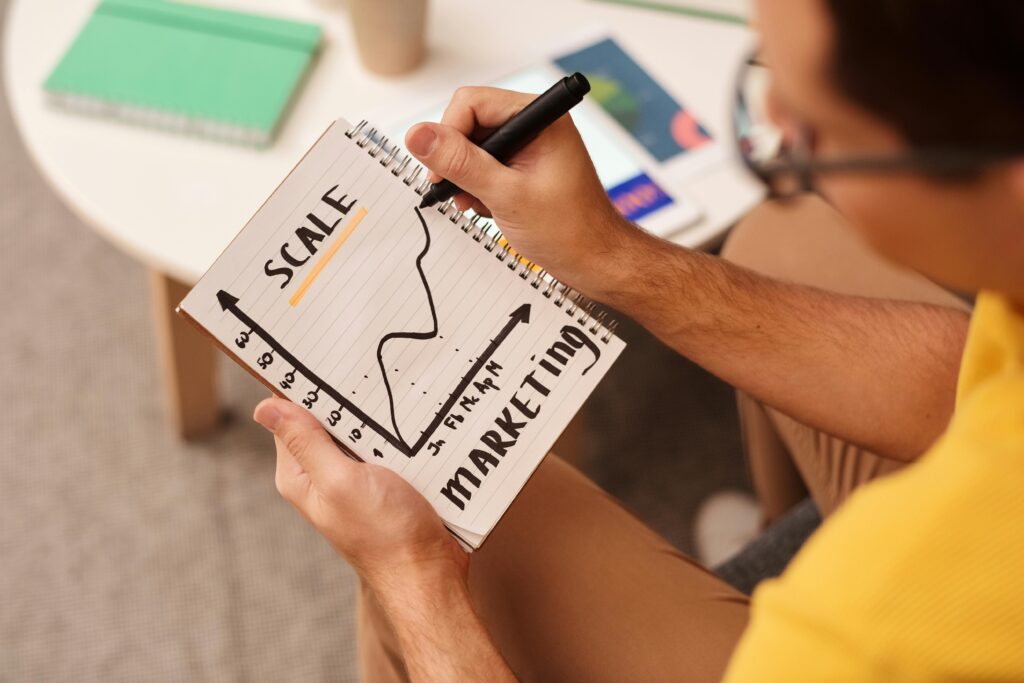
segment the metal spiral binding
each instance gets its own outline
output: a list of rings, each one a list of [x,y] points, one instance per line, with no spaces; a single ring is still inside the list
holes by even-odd
[[[499,242],[499,232],[493,224],[478,214],[468,215],[455,207],[453,198],[434,208],[453,224],[494,255],[512,271],[560,308],[592,334],[597,335],[602,342],[609,343],[619,323],[614,320],[605,321],[609,314],[577,291],[553,277],[543,268],[534,269],[534,263],[513,253],[510,244]],[[417,194],[422,196],[431,185],[424,168],[410,155],[402,152],[400,147],[369,125],[368,121],[363,120],[344,133],[356,144]]]

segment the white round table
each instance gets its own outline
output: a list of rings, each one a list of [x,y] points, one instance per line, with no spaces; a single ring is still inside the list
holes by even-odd
[[[57,193],[86,223],[151,269],[160,353],[175,427],[185,436],[199,435],[215,426],[219,412],[214,376],[214,348],[175,317],[172,309],[324,129],[339,115],[354,121],[406,102],[442,101],[453,88],[483,74],[497,74],[519,66],[542,45],[556,50],[563,38],[586,27],[607,28],[646,68],[699,115],[717,138],[727,140],[733,74],[751,43],[750,31],[738,26],[603,3],[574,0],[431,0],[427,62],[415,72],[401,78],[377,78],[360,67],[344,11],[326,9],[310,0],[206,0],[207,4],[310,20],[324,27],[325,45],[274,144],[265,150],[248,149],[54,110],[46,105],[41,85],[96,5],[97,0],[11,0],[4,37],[4,64],[7,93],[15,121],[30,153]],[[679,235],[677,242],[696,247],[715,242],[758,198],[740,169],[729,167],[694,183],[687,191],[703,208],[702,220]]]

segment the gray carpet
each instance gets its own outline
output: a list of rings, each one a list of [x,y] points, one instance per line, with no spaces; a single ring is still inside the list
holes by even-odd
[[[237,417],[217,437],[198,445],[181,444],[165,425],[156,372],[144,269],[100,239],[63,207],[26,157],[4,104],[0,119],[0,291],[17,293],[4,304],[0,341],[0,389],[4,397],[0,429],[0,681],[343,681],[355,679],[353,629],[354,577],[343,561],[275,494],[271,442],[247,417],[265,391],[241,371],[223,362],[226,404]],[[730,390],[655,342],[640,329],[625,326],[630,348],[587,406],[588,433],[584,469],[680,547],[689,548],[691,514],[702,497],[714,488],[746,486]]]

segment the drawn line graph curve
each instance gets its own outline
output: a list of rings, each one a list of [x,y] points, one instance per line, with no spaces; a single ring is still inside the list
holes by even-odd
[[[408,443],[402,434],[398,423],[395,406],[394,392],[390,382],[383,358],[383,351],[386,344],[394,339],[428,340],[437,337],[439,329],[438,319],[430,286],[422,265],[423,260],[429,251],[431,244],[431,235],[426,222],[419,208],[413,207],[425,235],[425,244],[416,259],[416,267],[425,292],[432,322],[432,328],[428,331],[409,331],[391,332],[381,337],[376,350],[376,357],[388,398],[391,421],[395,436],[408,447]]]
[[[524,302],[511,312],[502,328],[491,338],[449,395],[415,443],[410,444],[398,433],[391,389],[382,364],[381,369],[390,402],[394,433],[379,423],[294,355],[263,327],[240,307],[238,298],[224,290],[218,290],[216,297],[222,309],[234,317],[255,335],[261,339],[295,370],[338,403],[340,408],[352,414],[399,452],[412,459],[421,450],[470,384],[508,337],[519,327],[530,324],[532,305]],[[422,260],[430,247],[430,234],[422,214],[416,209],[417,214],[428,240],[417,259],[417,268],[426,290],[432,319],[432,331],[387,333],[378,344],[377,353],[380,362],[384,343],[399,337],[418,339],[429,339],[438,334],[438,322],[432,296],[422,266]]]

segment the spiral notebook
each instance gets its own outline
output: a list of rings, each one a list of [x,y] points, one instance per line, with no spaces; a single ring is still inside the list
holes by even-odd
[[[311,24],[193,4],[160,0],[101,0],[44,84],[49,103],[59,108],[241,144],[263,146],[271,142],[321,43],[321,28]]]
[[[229,355],[278,394],[310,409],[349,456],[393,469],[427,497],[453,534],[468,548],[479,547],[577,411],[624,348],[605,312],[513,251],[492,223],[457,211],[451,202],[421,211],[417,204],[429,184],[422,168],[365,122],[353,127],[339,119],[324,133],[180,304],[179,311],[212,337]]]

